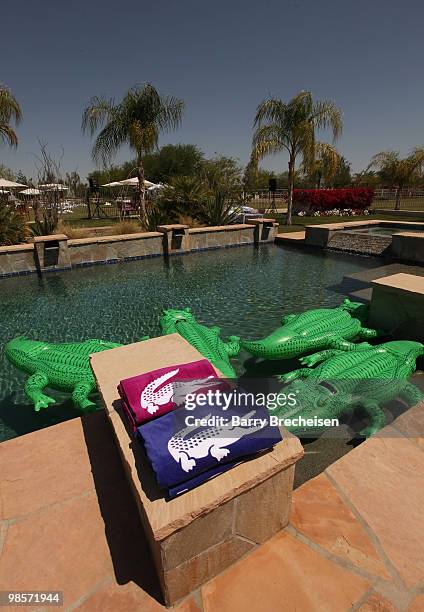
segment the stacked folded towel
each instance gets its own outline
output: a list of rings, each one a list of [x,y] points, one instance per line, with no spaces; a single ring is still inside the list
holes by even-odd
[[[194,362],[166,367],[123,380],[118,387],[118,391],[122,400],[123,409],[134,432],[139,425],[167,413],[177,407],[188,393],[197,394],[211,388],[223,388],[229,386],[225,382],[218,378],[212,365],[205,358]]]
[[[278,427],[270,426],[267,409],[263,406],[246,405],[247,396],[241,401],[242,390],[236,391],[224,380],[219,378],[211,364],[204,359],[195,362],[162,368],[121,381],[118,389],[125,414],[145,452],[160,487],[166,490],[169,498],[175,497],[230,469],[239,463],[271,448],[282,439]],[[208,391],[224,391],[227,399],[224,409]],[[191,394],[191,398],[196,404],[194,411],[184,404],[187,394]],[[203,394],[202,402],[195,402],[199,394]]]
[[[243,407],[231,405],[225,411],[209,406],[196,407],[195,412],[189,412],[184,406],[138,428],[137,435],[144,448],[147,458],[151,465],[160,487],[166,489],[169,497],[173,497],[193,488],[233,467],[242,460],[271,448],[282,438],[278,427],[269,425],[267,408],[256,406],[248,411]],[[225,419],[223,425],[219,419]]]

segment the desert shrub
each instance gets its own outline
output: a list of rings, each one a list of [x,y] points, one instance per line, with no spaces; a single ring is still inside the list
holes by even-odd
[[[293,194],[294,202],[297,206],[309,211],[328,210],[340,208],[345,209],[350,208],[358,210],[362,210],[370,207],[374,196],[374,190],[371,188],[348,188],[344,189],[295,189]]]
[[[0,245],[9,245],[18,244],[26,241],[28,237],[28,227],[23,218],[14,208],[14,207],[4,202],[0,202]]]
[[[138,220],[133,220],[129,219],[127,220],[123,220],[111,226],[110,231],[110,235],[122,235],[129,234],[138,233],[142,231],[142,226]]]
[[[237,214],[234,201],[221,191],[216,191],[213,195],[205,198],[200,204],[196,210],[196,217],[199,221],[204,223],[208,226],[228,225],[235,221]]]
[[[69,239],[74,239],[85,238],[90,237],[91,233],[89,229],[85,228],[78,228],[71,226],[73,225],[65,224],[61,219],[57,225],[55,229],[55,233],[61,234],[65,234]]]

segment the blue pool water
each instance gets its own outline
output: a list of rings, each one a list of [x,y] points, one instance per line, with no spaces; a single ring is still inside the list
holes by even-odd
[[[157,336],[160,332],[158,321],[162,310],[169,307],[179,308],[190,306],[199,321],[208,325],[220,325],[224,335],[233,334],[251,338],[263,337],[277,327],[283,314],[315,307],[331,307],[340,303],[342,296],[334,288],[346,274],[378,265],[378,260],[337,254],[305,253],[300,250],[267,245],[257,249],[250,246],[209,251],[190,255],[173,256],[167,264],[160,258],[78,269],[68,272],[46,274],[41,280],[35,275],[0,280],[0,346],[16,335],[26,335],[31,338],[62,342],[98,338],[124,343],[132,342],[144,335]],[[0,440],[11,438],[79,415],[66,394],[48,390],[49,394],[57,399],[58,403],[37,414],[22,391],[26,376],[10,366],[2,353],[0,360]],[[238,365],[239,372],[243,372],[246,355],[241,355]]]

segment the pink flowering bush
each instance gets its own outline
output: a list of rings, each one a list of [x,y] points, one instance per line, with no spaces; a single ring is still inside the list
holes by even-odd
[[[293,202],[297,210],[302,210],[310,212],[317,211],[351,210],[360,211],[370,207],[374,196],[374,190],[370,188],[347,188],[343,189],[294,189]]]

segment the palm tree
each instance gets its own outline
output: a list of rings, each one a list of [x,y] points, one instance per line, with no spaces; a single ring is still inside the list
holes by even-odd
[[[331,128],[334,141],[338,138],[342,131],[342,115],[340,109],[331,101],[314,101],[310,91],[302,91],[287,103],[277,98],[270,98],[265,100],[258,106],[254,122],[255,130],[252,145],[252,159],[259,160],[270,154],[287,151],[289,155],[288,168],[288,180],[289,184],[288,205],[286,220],[287,225],[291,225],[292,208],[296,158],[301,155],[304,167],[311,167],[315,157],[315,150],[316,146],[315,133],[317,129]]]
[[[301,168],[304,172],[308,173],[318,189],[323,185],[328,187],[332,182],[338,170],[341,159],[341,157],[335,147],[327,143],[321,142],[317,142],[315,146],[315,151],[314,160],[308,169],[308,167]]]
[[[376,154],[372,159],[367,171],[372,168],[377,168],[381,179],[383,183],[394,187],[396,191],[395,204],[395,210],[400,210],[401,200],[401,191],[415,180],[420,178],[424,165],[424,147],[418,147],[413,149],[409,156],[403,159],[399,157],[399,153],[394,151],[383,151]]]
[[[114,100],[96,96],[90,100],[89,104],[83,113],[82,122],[83,133],[88,129],[93,137],[98,128],[102,128],[95,141],[92,153],[94,161],[106,164],[124,144],[128,144],[136,153],[139,184],[139,195],[142,207],[143,216],[145,216],[143,155],[152,152],[157,145],[159,132],[177,128],[181,121],[184,104],[182,100],[169,96],[162,96],[151,84],[147,83],[143,86],[135,86],[127,92],[121,102],[115,104]]]
[[[6,143],[11,147],[16,147],[18,143],[18,139],[14,130],[10,124],[13,120],[17,126],[22,118],[22,112],[18,102],[9,89],[0,84],[0,136],[4,143]]]

